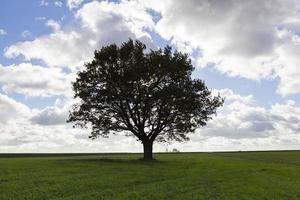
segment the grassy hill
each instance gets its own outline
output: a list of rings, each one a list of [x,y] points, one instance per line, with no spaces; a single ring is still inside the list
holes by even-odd
[[[300,199],[300,151],[287,151],[283,152],[248,152],[226,153],[195,153],[161,154],[155,155],[157,162],[144,162],[137,160],[142,155],[134,154],[62,155],[0,155],[0,200],[10,199],[12,200],[25,199],[33,200],[38,199],[101,199],[105,200],[110,199],[116,200],[123,199],[133,200],[138,199],[160,199],[164,200],[189,199],[226,199],[230,200],[253,199]]]

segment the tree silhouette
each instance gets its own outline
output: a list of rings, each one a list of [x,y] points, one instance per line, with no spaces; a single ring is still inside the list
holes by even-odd
[[[187,55],[177,51],[172,52],[172,48],[168,46],[163,50],[146,50],[145,44],[130,39],[119,47],[115,44],[104,47],[99,51],[95,51],[94,58],[90,63],[86,63],[83,70],[78,72],[76,81],[73,84],[73,89],[75,93],[74,98],[79,98],[80,102],[74,105],[70,113],[68,122],[75,122],[74,126],[87,127],[91,127],[91,133],[90,138],[94,139],[99,136],[108,137],[110,133],[124,132],[128,136],[134,136],[143,143],[144,150],[144,160],[152,160],[152,149],[154,141],[163,142],[172,140],[179,141],[184,141],[189,140],[188,133],[194,132],[196,128],[206,125],[206,122],[216,113],[216,109],[223,104],[224,100],[220,95],[212,97],[211,92],[201,80],[191,78],[191,74],[194,69]]]

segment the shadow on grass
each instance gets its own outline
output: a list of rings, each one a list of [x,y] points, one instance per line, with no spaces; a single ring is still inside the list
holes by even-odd
[[[156,160],[157,159],[149,160],[143,160],[142,158],[132,159],[113,158],[112,158],[92,158],[88,159],[81,160],[81,161],[85,162],[89,162],[106,163],[112,163],[135,164],[150,165],[154,165],[162,163],[164,163],[164,161]]]

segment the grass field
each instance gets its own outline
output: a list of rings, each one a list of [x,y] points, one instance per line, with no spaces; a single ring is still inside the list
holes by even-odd
[[[26,199],[30,200],[41,199],[112,199],[116,200],[123,199],[133,200],[138,199],[164,200],[191,199],[226,199],[230,200],[237,199],[300,199],[300,151],[287,151],[285,152],[250,152],[228,153],[197,153],[159,154],[155,155],[157,162],[142,162],[137,159],[142,156],[138,154],[79,155],[23,156],[14,156],[4,155],[0,156],[0,200],[9,199],[13,200]]]

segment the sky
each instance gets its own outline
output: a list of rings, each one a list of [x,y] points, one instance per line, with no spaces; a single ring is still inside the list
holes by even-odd
[[[175,148],[181,151],[230,151],[300,149],[300,5],[298,0],[254,0],[250,1],[236,0],[150,0],[113,1],[79,0],[30,0],[26,1],[12,0],[1,0],[0,6],[0,153],[93,152],[142,152],[142,144],[134,138],[126,137],[122,134],[108,138],[89,139],[89,130],[74,128],[66,122],[69,110],[74,102],[71,84],[84,63],[92,60],[94,50],[113,43],[120,44],[130,38],[140,40],[152,49],[162,48],[168,45],[189,55],[195,67],[192,77],[202,79],[215,95],[219,93],[226,98],[225,104],[207,125],[198,129],[191,135],[189,142],[180,143],[154,144],[154,151],[163,151]]]

